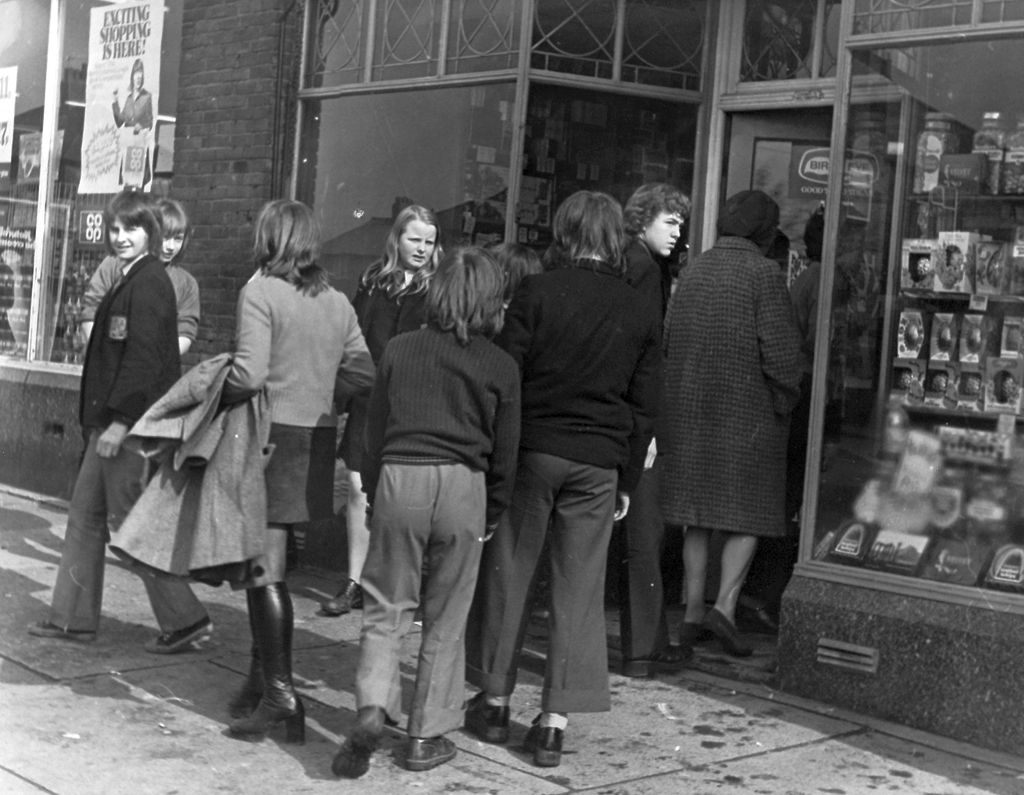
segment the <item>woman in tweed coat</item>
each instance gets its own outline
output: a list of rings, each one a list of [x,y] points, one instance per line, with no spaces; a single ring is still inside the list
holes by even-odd
[[[789,416],[798,399],[801,373],[800,340],[783,276],[776,262],[763,256],[776,231],[780,211],[774,201],[761,191],[744,191],[730,198],[720,214],[717,243],[683,269],[666,318],[663,411],[666,438],[659,437],[661,506],[666,522],[686,526],[683,553],[687,602],[681,638],[692,644],[702,625],[713,632],[731,655],[747,656],[752,650],[737,633],[734,620],[737,598],[759,538],[785,534],[784,504]],[[714,606],[705,613],[705,588],[708,542],[713,531],[725,532],[719,590]]]

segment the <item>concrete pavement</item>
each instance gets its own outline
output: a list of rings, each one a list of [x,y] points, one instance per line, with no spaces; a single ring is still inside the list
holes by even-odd
[[[693,668],[643,681],[611,674],[612,713],[571,716],[561,767],[536,769],[521,748],[522,738],[539,705],[544,627],[533,627],[513,704],[513,735],[508,747],[488,746],[459,731],[451,735],[460,750],[454,762],[420,774],[400,767],[401,732],[390,733],[366,777],[354,782],[333,778],[330,759],[354,719],[353,675],[358,651],[359,613],[334,619],[318,615],[318,601],[336,588],[338,577],[313,569],[299,569],[290,579],[295,605],[295,671],[308,712],[306,745],[284,746],[279,733],[258,744],[227,737],[226,701],[243,680],[250,641],[243,593],[197,585],[197,594],[208,604],[216,630],[204,648],[173,656],[147,655],[141,645],[157,631],[140,582],[109,557],[103,621],[97,642],[85,645],[29,637],[24,628],[45,616],[57,566],[66,516],[62,508],[0,491],[0,792],[9,794],[108,795],[219,793],[549,793],[590,792],[612,795],[667,793],[720,793],[772,795],[899,793],[958,795],[1024,793],[1024,759],[988,751],[784,695],[771,687],[774,653],[771,638],[761,638],[753,659],[732,661],[710,645],[701,648]],[[415,633],[407,640],[402,670],[411,677],[419,638]],[[608,612],[609,646],[618,646],[616,615]]]

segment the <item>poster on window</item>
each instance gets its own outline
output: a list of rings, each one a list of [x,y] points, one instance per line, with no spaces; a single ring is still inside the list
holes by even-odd
[[[153,173],[154,127],[158,106],[163,15],[163,0],[148,0],[92,8],[90,19],[89,51],[81,161],[82,165],[79,193],[113,193],[127,187],[150,188]]]

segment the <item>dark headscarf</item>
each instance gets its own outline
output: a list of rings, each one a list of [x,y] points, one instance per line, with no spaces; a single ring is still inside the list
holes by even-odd
[[[771,197],[759,190],[740,191],[727,199],[718,220],[718,235],[746,238],[763,248],[772,242],[779,219],[779,207]]]

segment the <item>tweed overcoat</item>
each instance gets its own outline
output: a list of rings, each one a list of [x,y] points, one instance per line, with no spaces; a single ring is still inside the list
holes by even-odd
[[[778,263],[763,257],[755,244],[742,237],[720,237],[716,244],[683,269],[667,313],[664,338],[665,362],[662,407],[663,435],[658,437],[661,506],[666,522],[761,536],[781,536],[785,534],[784,504],[789,416],[798,399],[801,374],[800,340],[790,300]]]

